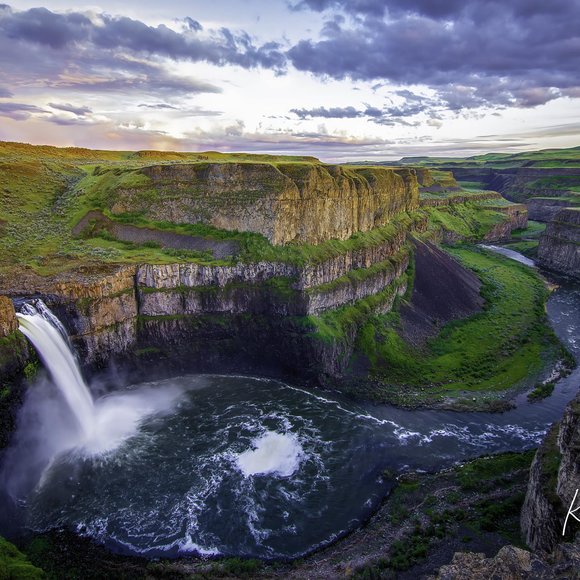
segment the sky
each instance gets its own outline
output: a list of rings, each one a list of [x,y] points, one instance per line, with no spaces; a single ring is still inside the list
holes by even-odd
[[[580,0],[187,0],[150,0],[88,3],[42,0],[0,4],[0,140],[120,150],[151,149],[191,151],[220,150],[316,156],[327,162],[394,160],[404,156],[467,156],[493,151],[508,152],[580,145]]]

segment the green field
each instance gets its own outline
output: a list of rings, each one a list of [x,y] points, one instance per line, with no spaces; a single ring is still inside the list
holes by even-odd
[[[163,249],[151,244],[134,244],[103,237],[88,239],[75,239],[71,233],[72,228],[88,210],[100,207],[99,200],[108,194],[107,184],[100,180],[98,190],[91,190],[95,166],[114,168],[118,166],[121,176],[127,180],[140,178],[128,170],[156,163],[195,163],[204,164],[208,162],[279,163],[320,163],[316,158],[239,154],[223,154],[215,152],[196,153],[95,151],[86,149],[29,146],[24,144],[0,142],[0,192],[3,200],[0,206],[0,274],[9,275],[16,268],[28,268],[41,275],[48,275],[72,269],[82,265],[101,263],[119,264],[126,263],[175,263],[185,258],[205,263],[221,263],[205,255]],[[313,254],[319,256],[340,250],[335,243],[324,247],[281,250],[273,247],[263,236],[224,231],[204,226],[177,226],[173,224],[148,222],[131,215],[130,223],[216,239],[230,239],[241,242],[241,260],[252,259],[258,256],[303,261]],[[351,241],[352,245],[367,243],[363,240]],[[387,231],[370,236],[388,235]]]
[[[482,291],[486,304],[483,311],[467,319],[447,324],[437,336],[429,341],[424,349],[414,349],[401,338],[399,315],[395,313],[369,318],[359,334],[357,349],[370,361],[373,375],[379,380],[380,386],[376,386],[374,395],[377,399],[391,401],[406,405],[442,401],[447,397],[460,398],[475,392],[492,395],[517,386],[532,386],[548,361],[553,360],[560,348],[547,322],[544,309],[547,292],[542,281],[534,271],[515,262],[474,247],[457,247],[447,249],[466,266],[476,272],[483,282]]]
[[[498,169],[523,166],[543,168],[560,167],[580,167],[580,147],[564,149],[551,149],[522,152],[513,154],[503,153],[491,153],[463,158],[447,157],[410,157],[401,159],[401,163],[405,165],[413,165],[431,167],[443,166],[448,167],[455,165],[459,167],[485,167]]]

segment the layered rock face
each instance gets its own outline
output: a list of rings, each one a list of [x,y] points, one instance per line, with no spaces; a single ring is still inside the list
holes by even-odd
[[[548,222],[552,220],[560,210],[571,205],[568,200],[544,197],[545,198],[532,198],[527,201],[529,219],[542,222]]]
[[[538,250],[538,261],[541,266],[574,277],[580,277],[580,209],[567,208],[559,211],[549,223],[544,233],[540,239]]]
[[[356,328],[346,330],[340,340],[325,343],[312,337],[313,328],[309,318],[370,297],[376,298],[375,311],[385,312],[390,309],[396,296],[405,292],[410,249],[407,244],[407,227],[400,224],[385,238],[366,246],[355,247],[319,262],[302,266],[267,261],[226,266],[191,263],[159,265],[104,266],[89,273],[69,272],[50,280],[30,274],[24,284],[21,280],[12,297],[40,295],[64,323],[85,364],[92,367],[106,366],[116,359],[137,365],[158,360],[170,363],[175,369],[194,370],[252,370],[262,372],[268,365],[300,378],[322,382],[329,377],[339,377],[345,370],[353,347]]]
[[[159,165],[136,170],[135,175],[139,184],[133,187],[119,187],[111,198],[111,211],[115,214],[137,212],[149,219],[177,223],[207,223],[222,229],[261,233],[276,245],[290,242],[317,243],[330,239],[347,239],[357,232],[363,232],[387,224],[397,213],[418,208],[418,184],[415,169],[378,167],[358,168],[309,164],[223,163]]]
[[[18,322],[15,315],[14,307],[11,300],[5,296],[0,296],[0,376],[4,378],[9,378],[17,373],[23,368],[27,361],[28,355],[28,349],[26,340],[23,340],[23,336],[18,330]]]
[[[484,201],[497,199],[498,201],[503,199],[500,193],[493,191],[487,191],[485,192],[477,193],[468,195],[459,193],[451,196],[439,198],[428,198],[420,200],[420,207],[442,207],[460,203]]]
[[[509,239],[513,230],[520,229],[525,229],[527,226],[528,216],[527,207],[523,204],[512,204],[512,205],[494,208],[503,213],[507,216],[506,220],[496,225],[486,234],[484,239],[487,241],[496,241]]]
[[[520,201],[536,196],[560,196],[566,193],[566,189],[552,188],[548,185],[534,186],[534,183],[549,183],[549,178],[563,178],[570,181],[570,185],[577,185],[580,178],[580,169],[573,167],[517,167],[500,169],[489,167],[471,167],[467,166],[462,167],[452,166],[442,166],[437,168],[452,171],[455,178],[461,181],[479,181],[484,182],[487,188],[499,192],[509,199],[515,201]]]
[[[580,487],[580,394],[568,406],[560,423],[554,426],[542,444],[537,453],[531,468],[528,489],[521,516],[521,523],[528,545],[534,549],[549,552],[553,550],[559,542],[572,540],[580,528],[576,520],[569,518],[565,536],[562,536],[565,518],[576,492]]]
[[[0,296],[0,338],[4,338],[8,336],[18,329],[18,323],[15,315],[15,311],[12,303],[6,296]]]
[[[580,172],[578,168],[553,167],[547,168],[536,168],[522,167],[518,168],[495,170],[493,171],[491,179],[489,183],[491,187],[505,195],[508,199],[519,200],[526,199],[533,196],[542,196],[553,195],[558,196],[565,192],[561,189],[554,189],[547,186],[539,187],[532,185],[536,182],[542,183],[542,180],[558,177],[571,178],[578,178]],[[571,181],[570,185],[575,184],[577,181]]]

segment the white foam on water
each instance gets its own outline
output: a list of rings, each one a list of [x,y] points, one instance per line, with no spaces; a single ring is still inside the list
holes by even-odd
[[[114,451],[125,441],[136,434],[144,420],[156,414],[164,414],[174,408],[185,389],[175,385],[169,385],[160,390],[145,386],[135,390],[114,394],[95,401],[83,377],[64,328],[58,319],[40,299],[35,306],[24,305],[24,313],[16,313],[20,330],[34,345],[60,392],[63,396],[77,425],[76,434],[72,432],[63,425],[52,425],[50,432],[51,459],[59,453],[72,449],[83,455],[98,455]]]
[[[184,393],[183,389],[176,386],[168,385],[161,390],[148,387],[122,393],[116,393],[96,401],[93,429],[85,439],[78,442],[78,446],[84,455],[101,455],[115,450],[125,441],[136,434],[143,421],[154,415],[163,415],[174,409],[178,401]]]
[[[178,551],[181,553],[187,553],[189,554],[194,553],[203,556],[216,556],[220,555],[220,551],[214,547],[207,548],[202,546],[194,542],[191,536],[187,536],[186,538],[177,543]]]
[[[268,431],[252,441],[253,449],[249,449],[239,454],[236,459],[237,466],[246,477],[264,474],[269,474],[287,477],[293,474],[298,468],[304,456],[303,448],[295,435],[291,433],[280,433],[272,431]]]

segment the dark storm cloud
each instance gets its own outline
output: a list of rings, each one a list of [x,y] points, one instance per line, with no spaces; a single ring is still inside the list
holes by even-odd
[[[570,4],[570,0],[552,0],[548,2],[541,0],[506,0],[500,4],[498,0],[302,0],[293,5],[295,9],[308,9],[320,12],[331,9],[343,11],[348,14],[381,17],[387,14],[394,16],[406,14],[415,14],[427,16],[434,19],[448,19],[460,13],[470,11],[476,4],[481,10],[480,15],[484,17],[487,12],[507,4],[517,17],[525,17],[548,14],[559,11],[566,11]]]
[[[72,113],[80,117],[90,114],[92,111],[89,107],[83,106],[77,106],[67,103],[47,103],[53,109]]]
[[[302,120],[316,118],[350,119],[355,118],[364,118],[377,124],[391,126],[398,124],[409,125],[415,125],[405,119],[431,109],[434,104],[433,100],[424,98],[414,94],[406,90],[394,93],[400,98],[406,99],[401,105],[392,105],[387,106],[382,109],[368,105],[363,109],[358,109],[352,106],[342,107],[317,107],[308,109],[304,108],[296,108],[289,110],[296,115]]]
[[[403,85],[427,85],[438,91],[440,98],[453,110],[486,106],[534,107],[555,99],[565,91],[579,87],[580,45],[577,26],[580,21],[580,0],[556,0],[549,2],[534,0],[348,0],[303,0],[297,7],[320,11],[331,9],[335,12],[329,15],[320,40],[302,40],[289,50],[289,58],[297,69],[339,79],[348,78],[367,81],[384,80]],[[337,19],[337,9],[343,16]]]
[[[279,70],[285,63],[285,58],[278,43],[267,43],[257,47],[250,36],[244,32],[234,33],[225,27],[200,37],[201,26],[191,18],[186,21],[188,29],[182,33],[176,32],[164,25],[150,26],[140,21],[122,16],[113,16],[102,13],[97,16],[97,22],[80,12],[54,13],[45,8],[34,8],[22,11],[15,11],[3,4],[0,8],[0,35],[13,41],[21,41],[58,50],[77,48],[125,51],[133,54],[154,55],[178,60],[205,61],[217,65],[232,64],[247,68],[261,66]]]
[[[44,113],[45,111],[41,108],[34,105],[10,102],[2,102],[0,105],[0,116],[7,117],[16,120],[25,120],[29,118],[32,113]]]
[[[16,42],[2,35],[0,25],[0,84],[16,87],[40,87],[63,92],[68,99],[71,91],[90,93],[118,93],[121,97],[138,92],[152,97],[163,98],[203,93],[218,93],[222,90],[213,84],[193,78],[171,74],[170,67],[154,58],[139,58],[116,51],[86,49],[78,50],[71,48],[59,50],[48,48],[39,51],[37,45],[24,41]]]

